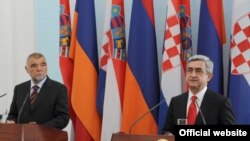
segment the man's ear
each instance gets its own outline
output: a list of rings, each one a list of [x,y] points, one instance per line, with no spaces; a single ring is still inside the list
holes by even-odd
[[[208,73],[208,82],[212,79],[213,75],[212,73]]]
[[[25,66],[25,69],[27,73],[28,71],[27,66]]]

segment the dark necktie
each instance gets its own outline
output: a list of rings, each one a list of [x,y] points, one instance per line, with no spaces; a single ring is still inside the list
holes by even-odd
[[[31,88],[33,88],[33,91],[30,97],[30,101],[31,109],[34,107],[34,103],[38,95],[38,91],[39,87],[36,85],[35,85]]]
[[[188,125],[194,125],[195,123],[196,118],[197,114],[197,110],[195,100],[196,102],[197,97],[196,96],[192,96],[191,100],[192,99],[190,106],[189,104],[189,106],[187,118],[188,120]]]

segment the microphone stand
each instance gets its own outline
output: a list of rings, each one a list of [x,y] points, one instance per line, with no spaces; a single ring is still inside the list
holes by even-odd
[[[30,94],[28,92],[23,102],[19,112],[18,115],[17,119],[17,123],[19,123],[21,113],[23,109],[28,97],[29,97]]]
[[[131,134],[132,128],[144,117],[149,113],[155,109],[164,102],[167,100],[165,99],[164,99],[157,104],[151,108],[150,109],[150,110],[145,113],[133,122],[129,129],[129,134]]]
[[[204,124],[205,125],[206,125],[206,121],[203,115],[203,113],[199,105],[195,99],[195,103],[199,110],[199,112],[202,118],[202,120]]]

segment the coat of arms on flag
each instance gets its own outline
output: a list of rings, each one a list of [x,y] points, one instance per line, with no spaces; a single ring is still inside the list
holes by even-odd
[[[60,56],[63,56],[68,57],[69,55],[69,50],[71,35],[71,26],[70,17],[65,10],[65,5],[60,5]]]

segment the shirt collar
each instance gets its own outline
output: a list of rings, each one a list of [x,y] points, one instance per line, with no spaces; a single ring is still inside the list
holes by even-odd
[[[34,84],[33,80],[32,82],[31,80],[31,85],[30,89],[32,89],[34,85],[37,85],[39,88],[40,89],[43,85],[47,78],[47,75],[42,81],[37,84]]]
[[[202,101],[204,96],[207,89],[207,86],[206,86],[194,96],[198,97],[197,98],[197,102],[199,103],[199,106]],[[194,94],[190,91],[192,90],[189,90],[188,96],[188,100],[191,100],[191,98]]]

